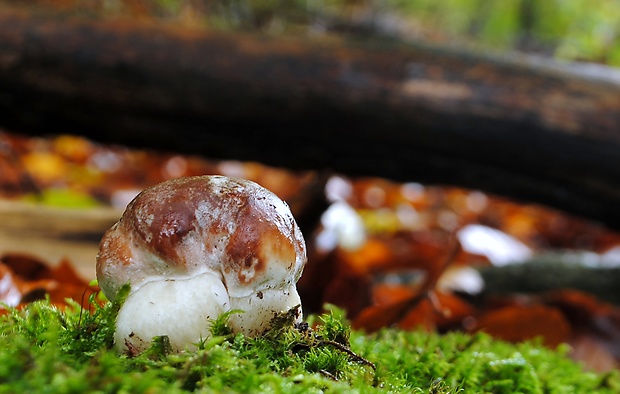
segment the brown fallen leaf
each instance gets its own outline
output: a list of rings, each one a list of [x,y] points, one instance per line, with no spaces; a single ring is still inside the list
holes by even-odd
[[[513,342],[517,342],[540,337],[546,346],[554,348],[560,344],[568,342],[571,336],[571,328],[568,321],[559,309],[543,305],[513,305],[490,311],[479,317],[472,331],[483,331],[497,338]]]
[[[585,334],[581,334],[574,337],[570,342],[571,348],[570,355],[573,359],[581,361],[587,369],[601,373],[616,369],[620,367],[618,359],[613,356],[609,350],[608,344],[598,338]]]
[[[571,324],[573,331],[573,335],[570,341],[573,350],[571,355],[582,362],[590,369],[598,371],[606,371],[620,366],[620,308],[612,304],[603,301],[589,294],[580,291],[563,289],[545,294],[540,298],[546,304],[561,310]]]
[[[426,293],[418,293],[417,295],[403,299],[387,305],[374,305],[362,310],[352,323],[353,328],[363,330],[367,332],[374,332],[386,327],[390,327],[402,320],[405,316],[423,301],[426,297]],[[423,318],[427,314],[422,314]]]
[[[80,287],[85,287],[89,284],[82,278],[77,273],[69,259],[63,258],[56,266],[52,268],[51,278],[55,280],[64,284],[69,284],[74,285]]]
[[[8,253],[0,257],[0,262],[1,262],[11,269],[14,274],[23,280],[28,281],[32,281],[42,279],[49,279],[53,276],[51,267],[43,260],[28,254],[20,253]]]
[[[78,275],[69,260],[64,259],[56,266],[52,268],[41,259],[24,254],[9,254],[0,258],[0,301],[11,307],[21,306],[34,301],[43,299],[48,295],[52,304],[61,308],[67,306],[67,299],[73,299],[84,307],[88,307],[88,299],[91,294],[99,291],[99,287],[91,286]]]
[[[547,305],[560,309],[575,328],[582,328],[585,326],[589,326],[594,318],[613,315],[615,313],[620,313],[614,305],[603,301],[590,294],[580,291],[569,289],[561,289],[549,292],[544,294],[540,297],[541,301]]]
[[[456,295],[435,290],[428,293],[424,296],[420,293],[406,286],[395,286],[381,285],[375,287],[374,296],[376,304],[362,311],[354,321],[353,327],[372,332],[384,327],[394,326],[406,330],[420,329],[445,331],[454,328],[462,328],[462,322],[468,317],[475,315],[476,311],[474,307]]]

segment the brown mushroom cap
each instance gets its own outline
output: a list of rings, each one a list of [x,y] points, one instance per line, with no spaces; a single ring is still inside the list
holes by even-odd
[[[191,278],[206,272],[213,273],[221,279],[231,297],[245,297],[258,291],[284,288],[295,284],[301,274],[306,261],[305,244],[301,233],[287,205],[273,193],[251,181],[220,176],[200,176],[171,180],[145,190],[129,204],[121,220],[104,235],[97,258],[97,277],[104,294],[113,301],[120,286],[129,282],[132,294],[144,284],[156,280]]]

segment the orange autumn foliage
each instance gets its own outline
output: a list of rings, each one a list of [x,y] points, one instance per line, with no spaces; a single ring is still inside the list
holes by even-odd
[[[20,307],[30,302],[48,297],[53,305],[62,308],[68,305],[67,299],[78,301],[83,307],[88,307],[87,303],[90,295],[99,291],[98,287],[91,286],[78,275],[68,260],[62,260],[56,267],[50,267],[44,262],[34,257],[21,254],[11,254],[0,257],[0,301],[9,306]],[[0,312],[6,313],[6,308],[1,308]]]
[[[555,347],[562,343],[568,342],[571,334],[571,328],[566,318],[558,309],[542,305],[534,305],[528,306],[514,305],[490,311],[483,315],[479,318],[475,327],[475,331],[483,331],[495,337],[509,341],[516,342],[527,340],[540,337],[545,345],[551,347]]]

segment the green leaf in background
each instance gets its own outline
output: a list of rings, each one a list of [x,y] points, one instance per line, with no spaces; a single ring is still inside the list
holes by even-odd
[[[518,49],[540,51],[544,53],[566,59],[604,62],[613,65],[620,65],[620,46],[618,38],[620,34],[620,2],[605,0],[550,0],[546,1],[532,0],[416,0],[412,1],[388,0],[394,11],[400,11],[409,20],[451,34],[454,39],[469,40],[479,45],[510,50]]]
[[[40,203],[51,207],[68,208],[74,208],[78,209],[83,208],[90,208],[100,206],[102,204],[92,197],[85,193],[80,193],[79,191],[63,188],[52,188],[43,190],[40,194],[36,195],[31,194],[22,197],[22,201]]]
[[[620,2],[612,0],[231,0],[144,0],[144,4],[156,16],[171,20],[187,20],[188,14],[194,22],[199,21],[209,28],[265,31],[274,34],[314,34],[318,31],[329,31],[330,27],[336,26],[339,33],[346,24],[354,25],[363,21],[374,23],[394,23],[399,26],[408,25],[418,32],[413,39],[451,41],[460,46],[465,44],[495,50],[521,50],[571,60],[583,60],[600,62],[620,66]],[[121,1],[105,1],[107,8],[118,8]],[[384,26],[379,26],[377,32],[385,31]]]

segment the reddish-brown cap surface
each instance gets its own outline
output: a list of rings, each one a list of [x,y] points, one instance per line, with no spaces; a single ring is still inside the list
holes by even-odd
[[[97,258],[97,275],[100,286],[108,298],[113,299],[121,285],[130,283],[133,291],[145,283],[155,280],[193,277],[205,272],[213,272],[222,279],[231,297],[242,297],[258,290],[278,288],[295,283],[299,278],[306,260],[305,244],[301,233],[287,205],[273,193],[251,181],[220,176],[202,176],[174,179],[145,190],[129,204],[121,220],[104,235]]]

